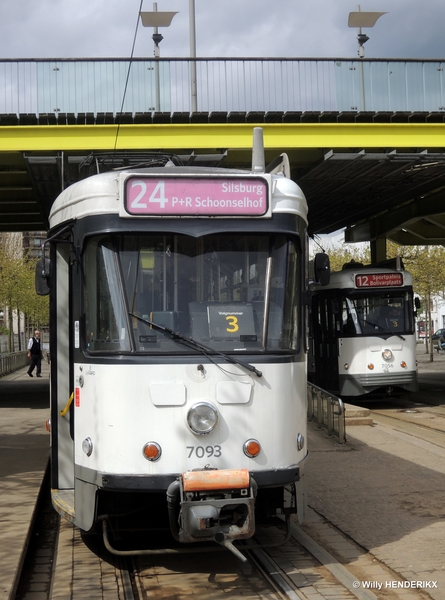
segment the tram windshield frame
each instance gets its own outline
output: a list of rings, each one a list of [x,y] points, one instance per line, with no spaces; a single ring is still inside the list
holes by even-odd
[[[372,291],[360,292],[348,295],[342,294],[340,300],[340,319],[341,335],[345,337],[354,337],[375,335],[380,337],[385,334],[398,335],[408,335],[414,333],[413,311],[413,299],[412,290],[401,289],[396,291]]]
[[[87,239],[83,261],[83,311],[85,315],[83,333],[84,350],[92,355],[127,354],[198,354],[197,349],[182,343],[171,332],[205,345],[211,351],[237,354],[276,353],[299,353],[302,345],[302,316],[301,303],[304,272],[299,236],[282,233],[214,233],[200,237],[171,233],[129,234],[124,232],[98,235]]]

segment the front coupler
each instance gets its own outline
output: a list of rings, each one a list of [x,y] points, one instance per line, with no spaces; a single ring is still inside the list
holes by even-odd
[[[247,469],[227,470],[218,470],[198,470],[184,473],[168,487],[167,494],[170,522],[172,533],[177,540],[184,543],[199,542],[212,540],[226,547],[238,555],[238,551],[233,546],[232,541],[236,539],[244,539],[252,537],[255,531],[255,515],[254,508],[257,486]]]

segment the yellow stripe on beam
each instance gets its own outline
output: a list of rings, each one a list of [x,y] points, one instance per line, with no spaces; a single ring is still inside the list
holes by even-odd
[[[204,149],[219,148],[246,149],[251,147],[253,127],[258,126],[263,128],[266,148],[360,148],[441,148],[445,146],[445,123],[418,124],[401,124],[397,123],[371,124],[330,123],[294,124],[259,123],[255,124],[153,124],[121,125],[116,142],[117,125],[0,126],[0,152],[23,151],[53,151],[60,150],[73,151],[96,150],[131,150]]]

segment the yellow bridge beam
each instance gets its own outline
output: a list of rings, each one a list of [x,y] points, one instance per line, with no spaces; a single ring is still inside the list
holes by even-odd
[[[253,126],[263,127],[266,148],[286,149],[313,148],[370,148],[413,148],[417,150],[428,148],[441,148],[445,146],[445,123],[371,123],[356,124],[348,123],[283,123],[252,123],[246,124],[209,123],[205,124],[137,124],[127,125],[62,125],[0,126],[0,152],[23,151],[48,151],[63,150],[67,151],[98,150],[170,150],[184,148],[197,150],[213,148],[247,149],[251,147]]]

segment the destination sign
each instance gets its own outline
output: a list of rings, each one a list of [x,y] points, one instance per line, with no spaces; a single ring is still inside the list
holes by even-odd
[[[260,216],[268,211],[268,193],[269,187],[266,179],[259,177],[204,178],[196,177],[169,177],[161,179],[157,177],[130,177],[125,182],[124,207],[126,214],[134,216]]]
[[[382,287],[395,287],[403,285],[403,277],[401,273],[383,273],[378,274],[356,275],[355,278],[355,284],[357,288]]]

